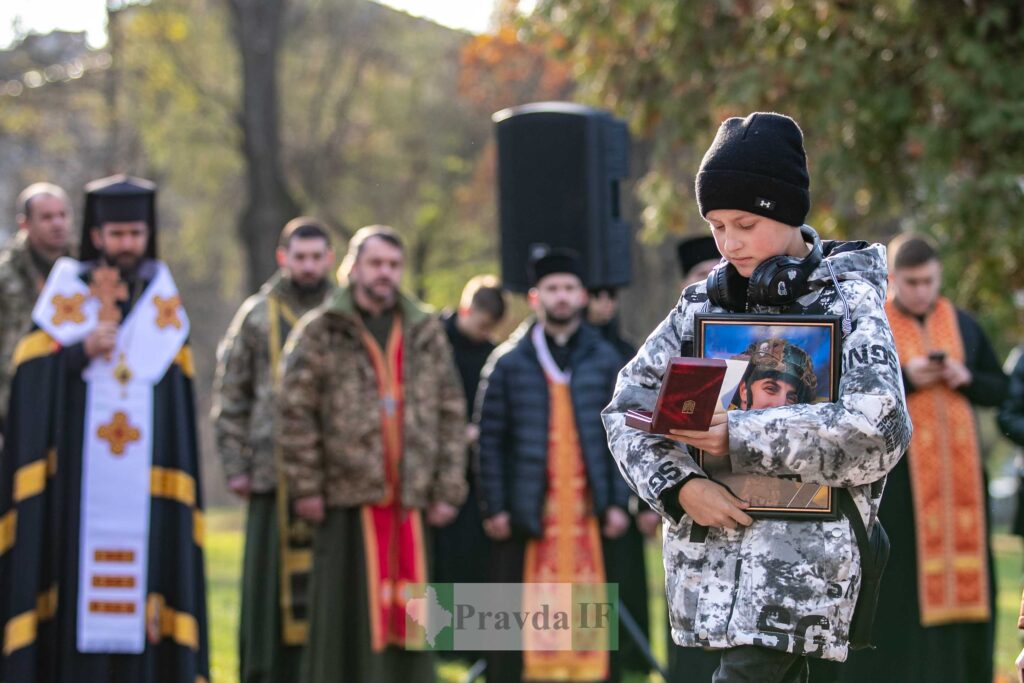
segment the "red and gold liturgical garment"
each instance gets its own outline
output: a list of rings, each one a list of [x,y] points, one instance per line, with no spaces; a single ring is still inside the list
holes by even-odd
[[[386,348],[383,352],[374,337],[363,327],[362,338],[371,360],[378,382],[382,439],[388,493],[385,499],[375,504],[363,506],[361,512],[367,575],[372,648],[376,652],[382,651],[389,645],[406,647],[406,606],[413,586],[425,584],[427,580],[425,546],[421,514],[418,509],[402,508],[400,467],[403,444],[403,336],[400,320],[396,315]]]
[[[542,519],[543,536],[526,544],[524,584],[605,584],[605,574],[598,520],[594,514],[575,419],[569,384],[552,378],[549,373],[548,386],[550,406],[547,472],[548,484]],[[537,640],[527,639],[524,655],[523,679],[527,681],[602,681],[608,677],[609,657],[603,631],[592,649],[577,649],[586,633],[577,628],[574,650],[542,650],[545,633],[533,634]],[[541,597],[535,593],[529,600],[535,606]],[[578,615],[572,614],[574,628],[578,627]],[[531,587],[527,586],[524,591],[530,596]]]
[[[914,430],[908,455],[915,515],[920,615],[922,626],[932,626],[956,622],[976,622],[990,620],[988,560],[986,546],[987,535],[982,470],[974,415],[967,397],[941,383],[911,392],[907,398]],[[900,310],[891,299],[885,308],[894,334],[901,365],[905,366],[913,358],[926,356],[932,350],[944,350],[947,357],[963,363],[965,355],[955,308],[948,299],[941,298],[924,322]]]

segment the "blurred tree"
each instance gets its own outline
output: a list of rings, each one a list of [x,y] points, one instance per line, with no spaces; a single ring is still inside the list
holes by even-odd
[[[457,189],[472,178],[488,132],[488,121],[465,102],[458,91],[459,53],[469,36],[364,0],[292,0],[283,19],[285,35],[279,64],[280,166],[286,184],[300,211],[324,217],[344,241],[362,224],[390,222],[405,235],[410,247],[410,286],[436,303],[450,302],[459,289],[438,271],[454,264],[469,269],[474,262],[494,262],[494,236],[488,225],[475,226],[463,217],[473,204],[491,206],[492,191],[468,196]],[[232,18],[223,0],[167,0],[132,12],[123,31],[131,94],[121,112],[141,134],[145,154],[179,195],[174,211],[180,216],[182,259],[196,278],[215,275],[232,297],[242,279],[251,292],[248,271],[253,258],[272,258],[273,247],[224,229],[227,216],[243,212],[246,198],[244,128],[238,115],[242,89],[241,55],[230,32]],[[270,241],[276,236],[282,222],[259,230]],[[249,254],[240,273],[238,248]]]
[[[257,289],[276,268],[274,253],[277,235],[284,224],[300,211],[288,188],[283,170],[280,130],[278,75],[280,52],[285,30],[284,16],[288,4],[287,0],[226,0],[230,11],[232,33],[240,58],[242,70],[242,101],[238,113],[241,129],[247,181],[247,203],[237,225],[238,238],[244,246],[247,261],[246,280],[249,290]]]
[[[154,5],[126,10],[121,18],[123,95],[118,117],[133,130],[138,140],[131,168],[146,164],[148,172],[161,179],[161,204],[164,224],[181,231],[174,237],[174,252],[167,254],[178,272],[234,297],[246,279],[251,257],[238,257],[243,249],[254,249],[237,235],[237,218],[243,211],[247,197],[241,126],[238,114],[241,86],[239,57],[229,30],[228,7],[219,0],[166,0]]]
[[[451,302],[459,292],[442,271],[493,260],[494,235],[462,218],[458,188],[470,180],[488,134],[488,120],[469,107],[458,91],[459,53],[470,36],[365,0],[308,0],[295,6],[283,67],[283,95],[285,103],[285,155],[287,171],[306,210],[326,217],[346,240],[358,227],[372,223],[390,223],[404,235],[408,249],[407,283],[419,296],[439,304]],[[476,202],[490,205],[492,193],[472,197]]]
[[[570,99],[575,86],[566,62],[553,57],[552,50],[538,43],[524,41],[516,24],[518,17],[515,0],[497,0],[492,22],[495,26],[493,32],[476,35],[464,42],[458,57],[458,94],[476,120],[490,129],[491,115],[502,109],[531,102]],[[453,198],[462,223],[472,226],[478,235],[487,235],[486,244],[469,234],[461,236],[456,246],[463,252],[462,265],[431,276],[446,279],[449,288],[460,287],[472,276],[484,270],[497,274],[498,236],[496,196],[496,145],[493,135],[489,133],[474,162],[471,176],[457,190]],[[509,323],[518,322],[512,314]],[[473,249],[474,244],[486,247]]]
[[[507,23],[500,26],[495,33],[477,35],[467,42],[460,55],[461,72],[459,78],[459,91],[482,114],[487,115],[505,108],[535,101],[569,99],[574,87],[567,62],[550,57],[550,52],[562,45],[562,41],[557,41],[549,47],[522,41],[515,25]]]
[[[764,108],[792,114],[804,129],[812,175],[812,221],[826,236],[885,238],[902,229],[933,234],[943,248],[950,292],[959,303],[978,311],[989,325],[1005,329],[1014,317],[1007,290],[1024,288],[1024,232],[1019,224],[1024,206],[1024,180],[1019,161],[1024,153],[1024,9],[1017,0],[851,2],[847,0],[716,0],[698,4],[661,0],[540,0],[527,25],[535,37],[571,63],[581,98],[630,118],[634,132],[651,143],[651,164],[638,186],[643,204],[643,238],[650,241],[699,229],[691,182],[702,155],[722,118]]]
[[[0,171],[0,243],[16,229],[14,217],[17,212],[15,201],[19,192],[30,183],[46,179],[66,188],[76,207],[80,202],[78,192],[83,184],[94,177],[104,160],[104,129],[100,123],[105,112],[104,100],[100,88],[104,77],[102,68],[93,64],[101,55],[88,55],[75,66],[76,80],[51,84],[44,87],[16,87],[0,94]],[[84,60],[90,65],[88,71],[80,65]]]

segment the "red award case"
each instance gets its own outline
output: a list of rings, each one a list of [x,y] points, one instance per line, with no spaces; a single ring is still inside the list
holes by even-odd
[[[653,434],[665,434],[674,429],[705,431],[709,429],[719,398],[728,365],[724,359],[674,357],[670,361],[664,375],[660,392],[653,412],[640,410],[629,410],[626,414],[626,425]]]

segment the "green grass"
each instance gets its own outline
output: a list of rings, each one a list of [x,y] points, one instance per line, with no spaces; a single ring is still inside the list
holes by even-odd
[[[211,678],[214,683],[238,683],[237,639],[244,514],[241,508],[221,508],[209,511],[207,516],[206,551],[211,659]],[[1005,683],[1013,680],[1013,663],[1023,644],[1016,627],[1020,603],[1024,554],[1020,538],[997,532],[993,538],[998,583],[997,612],[996,680]],[[651,596],[652,645],[656,657],[664,663],[666,655],[664,626],[663,574],[659,548],[649,544],[647,550],[649,592]],[[457,683],[466,669],[456,662],[439,665],[438,678],[446,683]],[[641,678],[630,678],[626,683],[640,683]],[[660,681],[653,674],[648,681]]]
[[[216,683],[238,683],[238,656],[237,641],[240,600],[240,582],[242,563],[244,511],[242,507],[211,509],[207,514],[205,550],[211,659],[211,680]]]
[[[1022,647],[1021,633],[1017,630],[1017,621],[1021,605],[1022,570],[1024,566],[1024,555],[1021,538],[1007,534],[998,533],[993,536],[993,549],[996,566],[998,591],[997,595],[996,654],[996,680],[1008,682],[1017,680],[1014,671],[1014,662]]]

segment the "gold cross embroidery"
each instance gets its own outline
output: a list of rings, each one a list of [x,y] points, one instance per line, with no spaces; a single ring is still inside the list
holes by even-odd
[[[121,411],[116,411],[110,424],[99,426],[97,433],[99,439],[109,442],[111,453],[119,456],[124,454],[125,448],[129,443],[139,441],[141,436],[140,430],[132,426],[128,421],[127,415]]]
[[[180,297],[176,295],[165,299],[157,295],[153,297],[153,302],[157,309],[157,317],[156,324],[158,328],[163,329],[170,326],[181,329],[182,323],[178,315],[178,309],[181,303]]]
[[[81,323],[85,321],[85,317],[82,308],[86,298],[81,294],[76,294],[70,297],[65,297],[59,294],[55,294],[51,300],[55,310],[52,320],[53,325],[60,325],[66,322],[77,323]]]
[[[128,299],[128,290],[126,284],[121,281],[119,271],[115,268],[103,266],[95,268],[92,272],[90,290],[91,294],[99,300],[101,304],[98,319],[105,322],[121,323],[122,314],[117,303]]]

